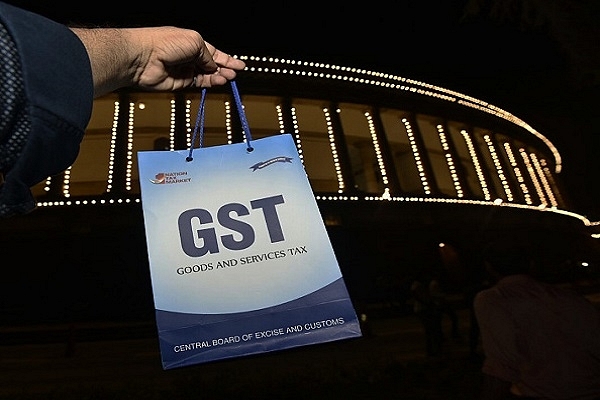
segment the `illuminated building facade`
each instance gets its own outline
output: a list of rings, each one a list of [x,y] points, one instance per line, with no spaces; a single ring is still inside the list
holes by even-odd
[[[244,56],[247,66],[237,80],[253,139],[281,133],[292,133],[351,292],[363,301],[377,296],[382,277],[400,277],[441,256],[446,265],[476,263],[477,250],[492,232],[515,229],[537,235],[566,250],[594,254],[597,224],[571,210],[569,198],[560,181],[562,162],[559,151],[545,136],[514,115],[484,101],[448,89],[394,75],[332,65],[298,61]],[[53,252],[70,241],[79,242],[61,257],[72,268],[125,271],[135,269],[138,278],[147,272],[137,169],[136,151],[186,149],[190,147],[200,100],[199,90],[191,89],[175,93],[150,93],[124,89],[98,99],[77,160],[65,173],[50,178],[33,189],[40,207],[32,214],[7,223],[3,236],[8,248],[22,249],[22,241],[53,242]],[[231,92],[227,86],[207,90],[204,147],[242,141],[242,131]],[[32,239],[32,230],[45,238]]]

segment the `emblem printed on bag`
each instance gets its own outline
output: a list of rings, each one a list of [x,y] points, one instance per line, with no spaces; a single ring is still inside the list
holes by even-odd
[[[154,184],[169,184],[188,183],[192,180],[188,175],[187,171],[180,171],[178,172],[160,172],[155,175],[153,179],[149,180]]]
[[[279,156],[280,157],[275,157],[263,162],[257,163],[250,167],[251,170],[255,171],[266,167],[274,163],[279,162],[285,162],[289,163],[293,162],[291,157]]]

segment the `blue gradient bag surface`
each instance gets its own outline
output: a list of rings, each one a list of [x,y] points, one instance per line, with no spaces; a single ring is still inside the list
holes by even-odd
[[[187,151],[140,151],[138,155],[143,210],[156,317],[163,368],[167,369],[211,361],[361,336],[359,323],[307,177],[291,135],[280,134],[252,141],[252,152],[246,142],[195,149],[192,161]]]

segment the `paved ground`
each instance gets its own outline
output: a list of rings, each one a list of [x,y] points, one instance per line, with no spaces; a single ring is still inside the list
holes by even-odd
[[[359,338],[204,364],[167,371],[162,370],[154,321],[121,324],[93,323],[70,326],[59,325],[0,328],[0,400],[85,400],[108,399],[116,400],[239,399],[294,399],[330,399],[477,400],[481,381],[481,358],[469,356],[467,341],[469,325],[468,310],[462,308],[458,312],[463,341],[445,341],[443,356],[436,358],[426,358],[423,330],[415,316],[385,314],[370,319],[369,329]],[[600,292],[587,296],[600,307]],[[445,330],[449,332],[449,320],[445,319]]]
[[[154,327],[151,323],[102,325],[56,326],[21,328],[8,328],[1,330],[0,363],[0,400],[50,399],[242,399],[476,399],[480,382],[479,361],[470,359],[466,343],[446,342],[443,357],[432,359],[425,357],[425,344],[421,326],[413,315],[374,318],[370,324],[370,333],[360,338],[205,364],[166,371],[162,370]],[[467,338],[468,321],[466,310],[460,310],[462,333]]]

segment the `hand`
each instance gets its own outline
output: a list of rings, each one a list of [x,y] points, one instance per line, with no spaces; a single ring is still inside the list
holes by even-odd
[[[245,68],[245,63],[221,51],[203,40],[200,34],[193,30],[167,26],[161,27],[127,28],[71,28],[83,43],[88,53],[92,70],[94,86],[94,96],[98,97],[120,88],[130,86],[135,86],[148,90],[176,90],[192,86],[207,87],[225,84],[236,77],[236,72]]]
[[[200,87],[209,87],[224,84],[236,77],[236,71],[241,70],[245,67],[245,63],[221,51],[202,39],[201,35],[195,31],[171,27],[159,27],[157,28],[140,28],[128,30],[132,38],[138,38],[144,50],[138,58],[138,70],[134,78],[135,85],[144,88],[154,90],[176,90],[194,85]]]

